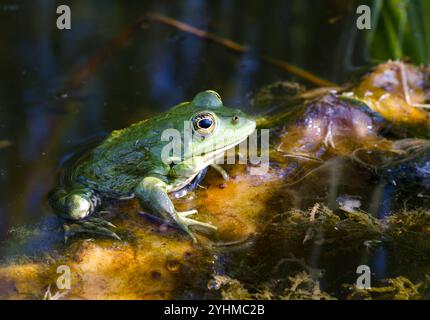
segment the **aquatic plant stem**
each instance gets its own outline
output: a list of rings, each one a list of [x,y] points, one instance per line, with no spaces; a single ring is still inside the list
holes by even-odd
[[[179,30],[216,43],[228,49],[237,53],[244,53],[252,51],[251,48],[215,34],[204,30],[199,29],[190,25],[164,15],[150,12],[146,16],[149,21],[161,23],[175,28]],[[311,73],[299,67],[279,59],[266,55],[257,55],[262,61],[291,73],[312,83],[318,86],[337,86],[336,84]]]
[[[236,53],[244,53],[251,52],[253,49],[234,41],[204,30],[199,29],[190,25],[164,15],[157,13],[149,12],[139,19],[132,25],[123,30],[112,38],[93,56],[74,74],[69,83],[69,87],[78,88],[94,74],[103,61],[115,48],[119,47],[124,43],[136,32],[149,22],[155,22],[170,26],[176,29],[193,35],[200,38],[211,41],[224,47]],[[317,86],[330,87],[335,87],[338,85],[333,83],[299,67],[282,60],[264,54],[256,56],[266,63],[295,75]]]

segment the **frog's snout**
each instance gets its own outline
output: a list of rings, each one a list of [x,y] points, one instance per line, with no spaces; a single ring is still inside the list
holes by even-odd
[[[230,122],[233,128],[240,128],[244,130],[245,130],[248,135],[252,133],[255,130],[256,126],[256,121],[249,117],[245,116],[242,114],[236,114],[231,117],[231,121]]]

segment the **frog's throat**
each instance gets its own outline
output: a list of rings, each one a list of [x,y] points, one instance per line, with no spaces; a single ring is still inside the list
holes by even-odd
[[[215,162],[218,159],[222,156],[225,151],[239,144],[248,138],[248,136],[242,138],[237,140],[234,142],[229,144],[224,147],[217,149],[213,151],[199,156],[204,160],[199,162],[199,166],[196,168],[195,173],[191,175],[185,180],[181,183],[173,187],[168,190],[169,193],[175,192],[181,189],[190,183],[196,177],[199,172]]]
[[[203,155],[198,155],[203,159],[201,167],[197,169],[199,171],[214,163],[216,160],[223,156],[224,152],[234,147],[242,142],[248,138],[248,136],[245,136],[223,147],[210,152],[206,153]]]
[[[227,145],[226,146],[205,154],[204,156],[199,156],[203,158],[203,161],[200,161],[200,165],[196,168],[195,173],[191,175],[185,180],[181,183],[168,190],[169,193],[175,192],[181,189],[190,183],[196,177],[199,172],[215,162],[216,160],[222,156],[225,151],[239,144],[248,138],[248,136],[246,136],[231,143]]]

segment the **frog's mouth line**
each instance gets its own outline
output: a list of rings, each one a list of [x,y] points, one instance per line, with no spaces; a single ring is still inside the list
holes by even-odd
[[[248,134],[247,136],[237,140],[223,147],[207,153],[200,155],[204,158],[204,162],[205,166],[202,169],[207,166],[211,164],[216,160],[222,156],[224,152],[234,147],[239,144],[245,140],[250,136]]]
[[[201,166],[197,169],[195,174],[191,176],[181,184],[177,186],[168,192],[176,192],[181,189],[185,186],[189,184],[198,174],[201,170],[205,170],[208,166],[212,164],[227,150],[239,144],[243,141],[247,139],[249,136],[239,139],[224,147],[205,154],[206,155],[201,155],[204,157],[204,161],[203,161]]]

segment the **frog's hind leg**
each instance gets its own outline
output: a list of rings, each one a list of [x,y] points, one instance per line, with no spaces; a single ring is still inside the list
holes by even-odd
[[[189,216],[197,213],[197,210],[193,210],[182,212],[177,211],[168,195],[166,182],[161,178],[153,176],[148,176],[143,179],[135,189],[135,193],[142,205],[150,208],[154,213],[158,213],[166,221],[173,222],[177,225],[191,237],[194,243],[196,243],[197,239],[190,228],[192,226],[199,226],[208,230],[217,230],[217,227],[210,224],[189,218]]]
[[[96,191],[80,185],[76,185],[68,190],[61,188],[55,189],[48,196],[50,204],[57,214],[65,220],[63,225],[64,227],[66,242],[69,237],[79,233],[97,234],[114,238],[120,240],[117,234],[108,228],[115,228],[115,226],[109,222],[101,218],[94,217],[90,216],[97,211],[101,204],[101,200]]]
[[[94,190],[80,185],[76,185],[67,190],[63,188],[54,189],[48,196],[49,203],[59,216],[69,220],[80,220],[86,218],[92,214],[97,210],[101,203],[100,199]]]

